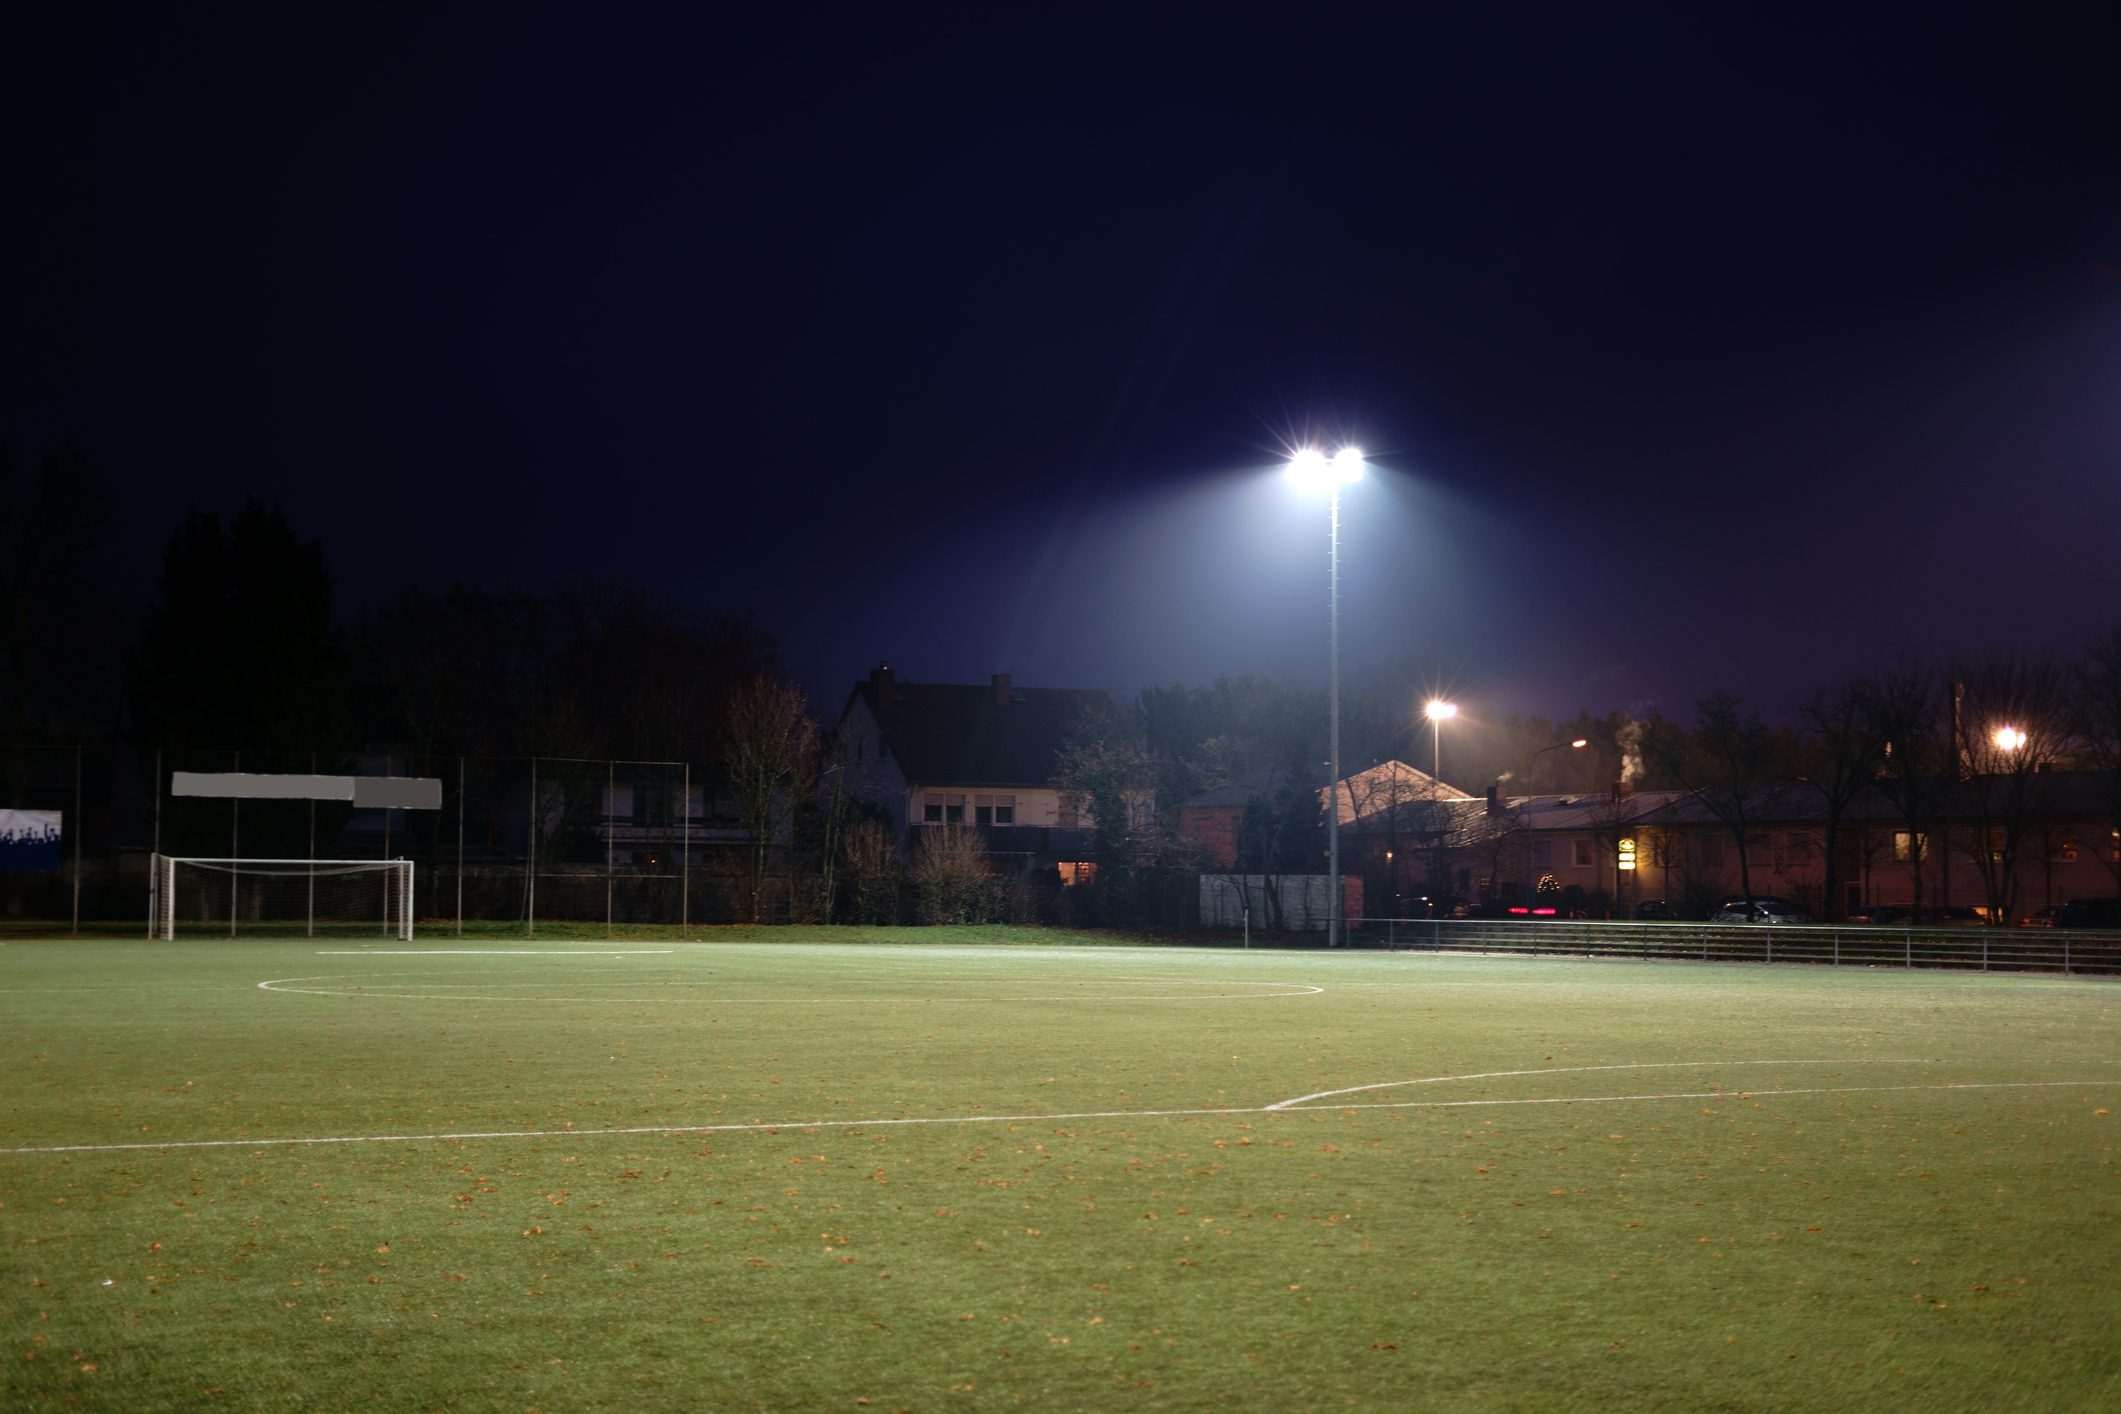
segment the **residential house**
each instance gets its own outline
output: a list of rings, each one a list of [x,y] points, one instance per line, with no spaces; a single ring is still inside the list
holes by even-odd
[[[1090,820],[1069,801],[1054,779],[1064,747],[1087,714],[1110,712],[1111,700],[1103,690],[1017,687],[1008,674],[994,674],[986,686],[912,682],[882,663],[850,691],[838,727],[847,763],[850,793],[888,810],[895,831],[912,846],[924,830],[966,824],[984,832],[994,864],[1011,872],[1058,868],[1065,883],[1088,877]],[[1138,811],[1154,809],[1146,797],[1129,803]]]

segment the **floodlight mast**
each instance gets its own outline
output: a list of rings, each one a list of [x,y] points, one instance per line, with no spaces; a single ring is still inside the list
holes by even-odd
[[[1328,809],[1329,835],[1328,946],[1339,947],[1343,907],[1339,857],[1340,752],[1339,735],[1338,611],[1338,535],[1341,486],[1361,480],[1365,461],[1359,449],[1345,446],[1329,460],[1314,448],[1301,449],[1292,456],[1288,469],[1292,478],[1313,488],[1322,483],[1329,489],[1329,772]]]

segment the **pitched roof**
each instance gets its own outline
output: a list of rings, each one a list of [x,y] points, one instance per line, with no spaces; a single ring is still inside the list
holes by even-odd
[[[1343,769],[1341,818],[1344,824],[1418,800],[1465,801],[1472,799],[1455,788],[1393,758],[1358,771]],[[1289,772],[1278,768],[1179,801],[1179,810],[1244,806],[1256,800],[1270,800],[1290,782]],[[1329,772],[1322,766],[1309,769],[1307,786],[1319,795],[1321,816]]]
[[[1113,701],[1104,690],[938,684],[874,678],[856,683],[848,701],[864,700],[908,783],[932,786],[1044,786],[1051,782],[1062,749],[1086,713],[1111,713]],[[1005,706],[998,697],[1005,690],[1010,698]]]

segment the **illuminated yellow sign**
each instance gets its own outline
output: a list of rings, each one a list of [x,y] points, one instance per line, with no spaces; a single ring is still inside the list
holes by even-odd
[[[1622,870],[1632,870],[1636,868],[1636,842],[1631,838],[1622,838],[1617,843],[1617,867]]]

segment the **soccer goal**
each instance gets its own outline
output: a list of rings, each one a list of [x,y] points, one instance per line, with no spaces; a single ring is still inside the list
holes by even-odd
[[[410,860],[244,859],[154,856],[153,860],[152,915],[155,935],[173,941],[180,929],[188,936],[383,936],[412,940],[414,863]]]

